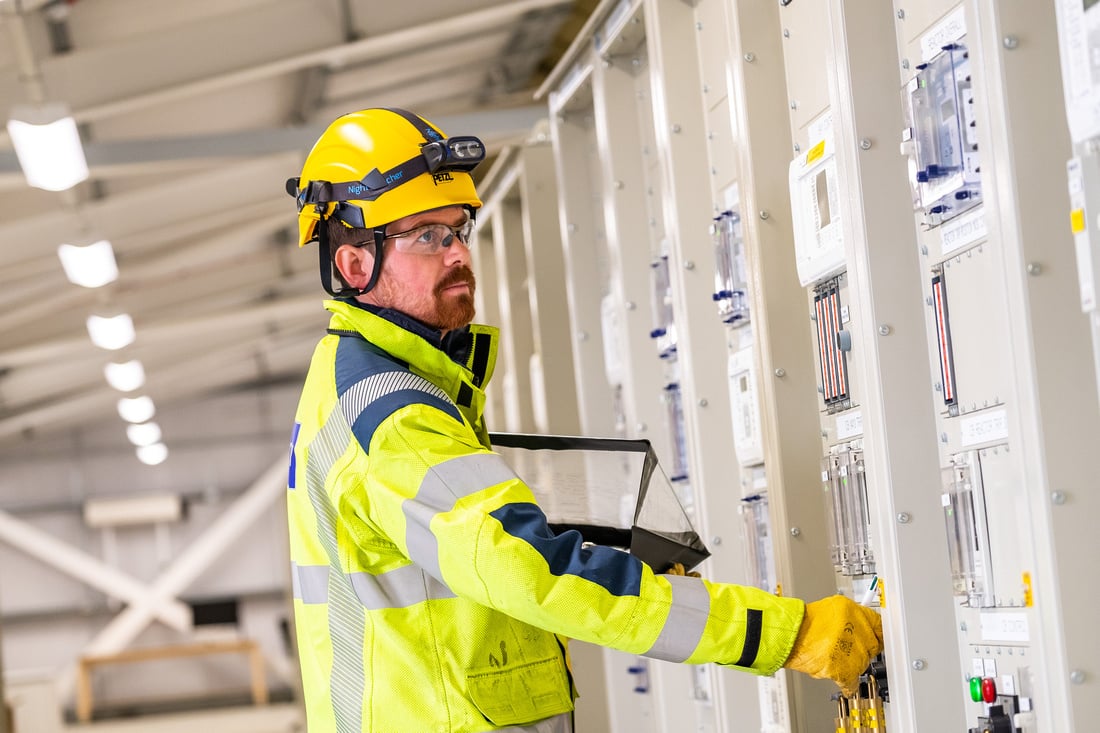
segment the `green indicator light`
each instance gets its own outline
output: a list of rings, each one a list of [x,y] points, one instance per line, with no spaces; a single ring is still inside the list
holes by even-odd
[[[982,702],[982,679],[978,677],[972,677],[969,681],[970,697],[975,702]]]

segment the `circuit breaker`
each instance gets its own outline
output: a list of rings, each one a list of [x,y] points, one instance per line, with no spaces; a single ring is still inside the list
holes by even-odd
[[[974,107],[974,96],[969,52],[963,39],[946,43],[934,57],[918,65],[918,73],[905,86],[904,101],[910,124],[902,133],[903,149],[910,152],[912,177],[926,225],[935,226],[968,210],[981,202],[980,170],[981,164]]]

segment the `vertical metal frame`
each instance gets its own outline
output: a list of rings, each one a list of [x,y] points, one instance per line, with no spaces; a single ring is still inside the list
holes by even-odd
[[[963,722],[957,677],[960,664],[953,636],[944,633],[943,618],[953,618],[950,572],[941,518],[939,456],[934,442],[935,425],[931,402],[932,384],[926,340],[919,257],[914,231],[904,224],[913,220],[905,159],[898,154],[895,141],[903,125],[900,103],[883,104],[899,98],[893,7],[863,0],[829,0],[828,11],[829,52],[826,62],[841,188],[851,193],[842,202],[854,336],[860,346],[851,353],[861,372],[865,462],[879,575],[885,580],[886,606],[881,609],[886,633],[886,658],[891,692],[887,730],[952,730]]]
[[[691,4],[649,0],[644,4],[650,60],[654,133],[657,145],[659,170],[663,181],[663,232],[668,242],[669,271],[677,329],[681,389],[692,487],[695,495],[700,528],[713,546],[708,575],[718,580],[751,583],[737,521],[740,499],[739,464],[730,456],[734,441],[729,399],[728,352],[725,329],[711,300],[714,278],[713,240],[710,231],[716,196],[711,188],[699,52],[701,25]],[[760,728],[758,687],[755,678],[712,670],[717,730]]]
[[[606,249],[605,229],[597,207],[598,177],[591,175],[596,155],[595,125],[591,85],[592,60],[586,59],[575,68],[577,82],[565,93],[558,91],[550,95],[550,130],[555,169],[559,181],[557,199],[559,228],[565,277],[565,291],[574,357],[573,368],[581,431],[586,435],[611,437],[617,433],[613,411],[613,390],[606,377],[604,358],[605,347],[601,321],[601,302],[606,285],[601,279],[600,252]]]
[[[498,389],[503,388],[506,396],[504,407],[505,427],[512,432],[532,432],[535,426],[531,397],[530,359],[534,352],[534,342],[532,336],[530,300],[528,293],[527,267],[518,193],[514,185],[503,191],[491,218],[496,264],[500,327],[504,335],[498,353],[498,364],[503,368],[493,381],[499,380]]]
[[[523,146],[520,153],[522,171],[518,184],[522,213],[523,237],[528,278],[533,342],[541,373],[541,409],[535,413],[536,430],[542,432],[576,434],[581,430],[573,370],[572,336],[568,319],[560,318],[559,307],[565,299],[565,265],[560,232],[558,228],[555,194],[557,181],[553,165],[553,156],[545,131],[540,129],[534,142]]]
[[[1100,688],[1100,637],[1095,624],[1095,589],[1082,578],[1095,577],[1095,558],[1100,556],[1100,538],[1093,525],[1100,512],[1100,496],[1090,488],[1100,468],[1095,436],[1100,435],[1100,412],[1080,406],[1097,404],[1088,324],[1080,317],[1072,234],[1059,215],[1051,225],[1051,212],[1069,211],[1068,189],[1061,183],[1072,149],[1064,119],[1057,113],[1065,107],[1057,80],[1060,76],[1054,3],[1002,2],[967,0],[968,26],[974,29],[983,50],[975,73],[975,87],[988,127],[983,143],[990,165],[982,165],[987,204],[995,204],[998,216],[989,218],[990,236],[1000,242],[1007,299],[1005,317],[1022,326],[1010,330],[1017,407],[1008,414],[1020,481],[1026,489],[1035,565],[1033,593],[1040,627],[1041,671],[1035,675],[1046,704],[1035,710],[1041,731],[1087,730],[1095,724],[1095,701]]]
[[[650,261],[654,243],[648,220],[643,213],[646,209],[646,173],[640,152],[644,145],[638,116],[634,68],[628,59],[613,60],[600,58],[592,75],[597,148],[601,171],[599,198],[603,203],[603,220],[608,252],[611,292],[623,331],[621,344],[624,364],[623,405],[626,416],[626,434],[630,437],[643,437],[651,440],[663,465],[670,465],[671,447],[664,425],[664,408],[658,398],[664,386],[660,365],[648,335],[651,329],[651,292]]]

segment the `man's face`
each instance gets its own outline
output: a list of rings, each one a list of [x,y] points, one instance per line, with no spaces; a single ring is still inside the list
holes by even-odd
[[[469,325],[475,314],[474,302],[475,278],[470,266],[471,256],[469,248],[455,236],[448,245],[432,255],[406,251],[393,239],[386,239],[381,274],[376,285],[362,300],[400,311],[442,331],[448,331]],[[387,235],[419,229],[428,224],[461,225],[468,216],[462,206],[452,206],[411,215],[387,225]]]

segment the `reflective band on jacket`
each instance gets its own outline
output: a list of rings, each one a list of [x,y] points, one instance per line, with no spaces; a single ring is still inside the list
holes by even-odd
[[[378,575],[360,572],[344,576],[350,585],[365,609],[374,610],[405,608],[427,600],[455,597],[453,592],[415,565],[409,565]],[[322,604],[328,602],[329,566],[301,566],[292,562],[292,582],[294,597],[307,604]]]
[[[682,662],[688,659],[697,647],[703,635],[710,612],[710,597],[702,580],[698,578],[668,575],[663,577],[671,584],[673,592],[672,605],[660,634],[645,656],[672,662]]]
[[[457,500],[481,490],[515,478],[515,473],[498,454],[478,453],[459,456],[430,468],[421,483],[415,499],[404,502],[402,507],[407,519],[406,539],[410,558],[436,577],[440,577],[438,541],[430,528],[431,519],[438,513],[450,511]]]
[[[448,403],[451,401],[444,392],[421,377],[408,372],[390,371],[366,377],[349,388],[340,396],[340,405],[348,425],[354,425],[361,415],[374,403],[381,398],[406,390],[416,390]]]
[[[329,629],[333,639],[332,651],[331,696],[338,733],[354,733],[362,730],[362,711],[361,702],[366,688],[365,673],[362,663],[362,649],[364,641],[364,612],[349,583],[328,584]],[[324,493],[325,481],[337,459],[343,454],[350,436],[350,429],[340,413],[334,410],[311,444],[306,469],[309,496],[317,519],[317,535],[333,567],[340,567],[336,536],[336,512]]]

